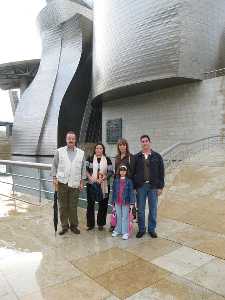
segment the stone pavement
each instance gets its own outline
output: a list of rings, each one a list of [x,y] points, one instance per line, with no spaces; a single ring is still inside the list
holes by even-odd
[[[40,207],[36,207],[20,202],[15,205],[14,201],[2,196],[0,198],[0,300],[71,300],[87,299],[94,300],[114,300],[119,299],[140,300],[225,300],[225,173],[224,154],[219,151],[217,163],[209,163],[209,152],[198,157],[168,174],[168,184],[160,203],[158,229],[159,239],[152,239],[146,234],[143,239],[136,239],[134,234],[128,241],[117,238],[112,238],[108,230],[87,232],[85,225],[85,210],[79,208],[81,235],[77,236],[70,232],[63,237],[54,235],[52,220],[52,204],[46,203]]]

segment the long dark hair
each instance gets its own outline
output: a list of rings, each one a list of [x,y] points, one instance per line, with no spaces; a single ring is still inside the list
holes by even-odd
[[[130,155],[129,147],[128,142],[126,139],[122,138],[118,140],[117,145],[117,156],[120,157],[121,155],[121,151],[120,153],[119,146],[122,145],[126,145],[126,154],[129,155]]]
[[[104,144],[100,143],[97,143],[94,147],[93,156],[94,158],[94,156],[96,153],[95,154],[96,148],[96,147],[100,145],[101,147],[102,145],[103,151],[103,155],[106,156],[105,152],[105,148]]]

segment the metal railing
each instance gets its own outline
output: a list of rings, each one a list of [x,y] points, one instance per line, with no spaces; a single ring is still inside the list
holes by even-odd
[[[52,180],[43,178],[41,172],[42,171],[50,171],[51,169],[51,164],[34,163],[28,162],[17,161],[5,160],[0,160],[0,165],[5,165],[6,167],[6,172],[3,173],[4,176],[12,176],[12,182],[9,182],[4,180],[0,180],[0,183],[7,184],[12,186],[12,195],[8,196],[11,198],[17,199],[15,194],[16,188],[20,188],[38,193],[39,203],[40,206],[42,199],[42,194],[48,194],[50,195],[55,193],[52,191],[46,190],[42,188],[44,182],[47,182],[52,183]],[[38,177],[24,175],[11,172],[8,171],[9,167],[20,167],[33,169],[38,171]],[[14,177],[15,178],[21,178],[25,180],[31,180],[37,182],[38,182],[38,189],[36,186],[36,188],[31,186],[19,184],[15,183]],[[30,203],[31,202],[19,199],[21,201]],[[3,196],[7,196],[9,195],[5,195]]]
[[[12,185],[12,195],[4,195],[21,201],[30,203],[35,204],[28,201],[22,199],[18,199],[15,194],[16,189],[20,188],[38,193],[39,205],[41,204],[43,194],[51,195],[55,193],[50,190],[43,189],[43,183],[48,183],[52,184],[52,179],[45,179],[42,175],[42,171],[51,171],[51,164],[35,163],[18,161],[4,160],[0,160],[0,165],[5,165],[7,170],[10,167],[20,167],[33,169],[37,171],[38,176],[29,176],[22,174],[18,174],[14,172],[4,172],[4,175],[12,176],[12,182],[8,182],[0,178],[0,183]],[[172,146],[161,152],[161,154],[164,160],[165,168],[167,169],[171,168],[175,168],[189,158],[203,150],[205,150],[218,145],[225,145],[225,136],[218,135],[214,135],[204,138],[203,138],[189,142],[179,142]],[[14,178],[20,178],[34,181],[38,183],[38,187],[34,187],[27,185],[19,184],[15,182]],[[83,201],[86,201],[86,198],[79,198]],[[49,173],[48,178],[51,178]]]
[[[206,150],[214,146],[221,145],[225,145],[225,136],[219,135],[213,135],[208,137],[207,137],[191,141],[192,142],[179,142],[172,146],[161,152],[161,154],[164,160],[165,168],[174,168],[176,167],[185,160],[189,159],[201,151]]]
[[[206,79],[209,79],[219,77],[221,76],[225,76],[225,68],[220,68],[222,69],[218,69],[207,72],[205,72],[203,76],[205,80]]]

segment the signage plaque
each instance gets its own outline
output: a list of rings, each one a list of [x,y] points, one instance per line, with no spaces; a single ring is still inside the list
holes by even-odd
[[[108,120],[106,124],[106,139],[107,143],[112,144],[116,144],[118,140],[118,139],[122,138],[122,119],[115,119],[113,120]]]

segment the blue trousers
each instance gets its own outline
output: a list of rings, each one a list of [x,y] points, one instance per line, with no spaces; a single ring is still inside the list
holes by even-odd
[[[138,216],[138,221],[139,231],[144,233],[146,229],[145,224],[145,214],[146,198],[148,198],[149,213],[148,216],[148,232],[154,232],[156,227],[157,219],[157,212],[158,196],[157,191],[156,189],[152,189],[149,183],[144,183],[144,184],[141,188],[137,189],[137,196]]]
[[[117,218],[117,223],[115,229],[115,231],[119,233],[120,234],[128,234],[129,215],[129,206],[127,205],[119,205],[116,203],[115,202],[115,206]]]

